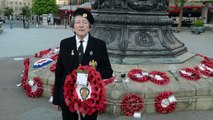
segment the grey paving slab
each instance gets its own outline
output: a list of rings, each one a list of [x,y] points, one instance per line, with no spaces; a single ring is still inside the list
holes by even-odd
[[[21,116],[18,116],[17,120],[39,120],[37,119],[44,120],[58,120],[62,117],[60,117],[61,114],[55,110],[49,109],[45,107],[38,107],[34,109],[25,113],[20,115]]]

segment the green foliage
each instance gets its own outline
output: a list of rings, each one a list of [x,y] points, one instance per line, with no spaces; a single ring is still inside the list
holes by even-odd
[[[13,9],[8,7],[9,6],[5,7],[4,12],[4,16],[7,16],[9,19],[10,14],[11,16],[13,12]]]
[[[25,6],[21,8],[22,12],[21,14],[27,18],[29,18],[31,15],[31,9],[27,6]]]
[[[194,26],[204,26],[204,24],[203,20],[199,19],[195,20],[192,24]]]
[[[58,9],[58,6],[56,4],[56,0],[33,0],[32,12],[35,14],[39,15],[51,13],[56,13]]]

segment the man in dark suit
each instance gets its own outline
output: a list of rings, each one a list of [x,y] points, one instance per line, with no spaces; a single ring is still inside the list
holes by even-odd
[[[96,38],[92,37],[89,33],[91,28],[91,26],[94,22],[94,19],[91,13],[85,9],[81,8],[78,8],[74,14],[74,16],[71,25],[73,27],[75,35],[72,37],[67,38],[61,41],[60,45],[60,49],[59,56],[57,62],[55,76],[54,94],[53,97],[53,104],[57,106],[59,108],[57,109],[62,109],[62,114],[63,120],[78,120],[78,114],[75,112],[70,112],[69,108],[66,105],[64,98],[63,92],[63,88],[66,76],[75,69],[77,69],[79,65],[91,65],[91,63],[95,63],[95,67],[98,72],[100,72],[101,75],[103,79],[106,79],[111,77],[113,72],[110,63],[105,42]],[[81,120],[96,120],[98,112],[96,112],[91,115],[87,115],[83,118],[81,114]]]

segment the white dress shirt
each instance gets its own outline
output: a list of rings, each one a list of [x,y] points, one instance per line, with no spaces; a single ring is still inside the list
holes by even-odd
[[[85,52],[87,45],[89,37],[89,34],[87,34],[85,38],[82,40],[84,41],[83,44],[83,51],[85,54]],[[76,34],[76,43],[77,47],[76,45],[77,48],[77,50],[80,45],[80,41],[81,41],[77,36]]]

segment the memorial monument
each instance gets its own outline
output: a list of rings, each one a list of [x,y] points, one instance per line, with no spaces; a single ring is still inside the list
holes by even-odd
[[[93,8],[92,12],[94,16],[95,20],[91,33],[95,36],[105,41],[108,47],[108,50],[112,63],[125,64],[130,64],[165,63],[181,63],[175,57],[184,53],[188,51],[182,42],[181,42],[173,35],[171,26],[173,22],[168,16],[167,10],[168,4],[167,0],[95,0],[92,5]]]

